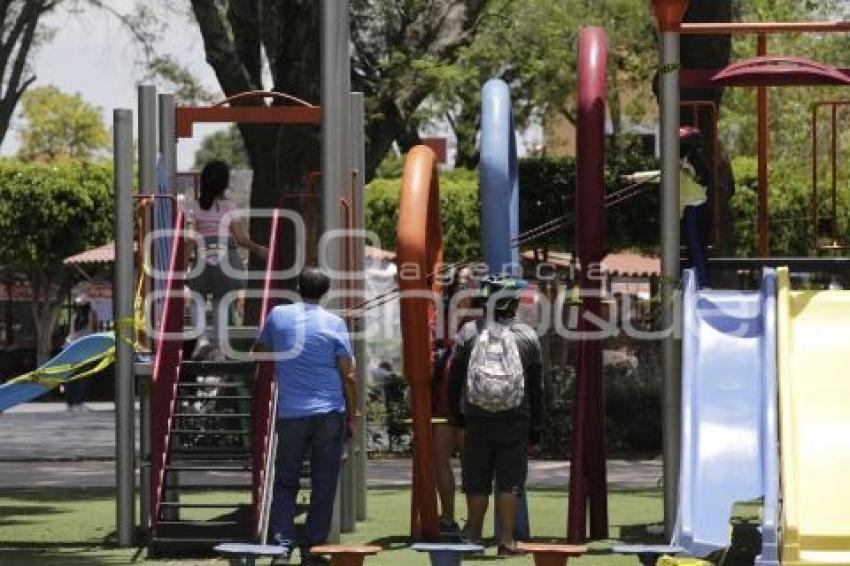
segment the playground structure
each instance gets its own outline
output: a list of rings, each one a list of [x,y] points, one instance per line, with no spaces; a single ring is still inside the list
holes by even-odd
[[[716,126],[719,111],[712,102],[679,100],[680,86],[743,86],[759,88],[759,259],[711,258],[717,268],[763,268],[761,291],[698,290],[690,271],[683,275],[682,350],[673,335],[664,340],[665,390],[665,511],[672,544],[617,549],[649,556],[650,564],[662,553],[704,556],[728,546],[731,505],[762,497],[760,565],[850,564],[850,494],[842,482],[850,465],[850,450],[838,441],[848,431],[850,390],[845,379],[843,331],[850,318],[850,291],[791,291],[790,269],[802,271],[846,270],[846,258],[768,258],[766,87],[850,83],[847,72],[798,58],[766,57],[766,37],[773,32],[850,31],[850,23],[762,24],[681,24],[687,1],[654,0],[661,29],[662,221],[664,323],[674,326],[675,282],[680,279],[678,195],[680,125],[683,107],[693,110],[693,123],[706,110]],[[149,232],[173,226],[173,235],[154,241],[153,265],[168,276],[143,281],[142,289],[160,289],[163,297],[142,309],[158,332],[139,335],[133,267],[144,265],[145,250],[133,253],[132,117],[129,111],[115,110],[116,255],[116,333],[86,336],[40,370],[0,388],[0,410],[38,395],[67,377],[83,378],[90,365],[117,361],[118,534],[121,545],[132,544],[134,506],[133,391],[136,378],[142,383],[142,520],[155,553],[180,545],[206,547],[226,539],[264,541],[275,448],[275,386],[271,364],[221,363],[194,363],[183,360],[185,250],[183,246],[183,214],[168,198],[174,184],[174,144],[200,122],[299,123],[323,127],[323,229],[362,227],[362,98],[346,95],[344,52],[336,35],[344,24],[339,10],[326,9],[322,107],[276,93],[240,93],[213,107],[178,108],[169,95],[159,95],[160,161],[156,162],[156,92],[148,86],[139,89],[139,188],[148,198],[140,209],[141,243]],[[442,244],[439,210],[439,175],[434,153],[418,146],[407,156],[399,215],[397,263],[416,266],[417,276],[400,278],[405,373],[411,386],[415,443],[410,533],[423,540],[437,540],[437,506],[431,435],[429,312],[441,292]],[[600,263],[604,254],[605,208],[620,201],[616,195],[606,195],[603,186],[606,49],[604,30],[587,27],[579,39],[577,221],[575,239],[581,274],[580,330],[592,330],[585,314],[600,314],[602,281],[590,277],[590,266]],[[588,339],[576,345],[577,384],[567,539],[578,543],[588,538],[608,537],[601,343]],[[517,271],[519,235],[516,147],[509,92],[506,84],[493,80],[484,86],[482,117],[482,236],[485,259],[491,271]],[[206,433],[186,428],[185,403],[219,395],[238,401],[229,421],[238,427],[208,434],[251,440],[228,445],[231,468],[251,471],[250,504],[235,509],[235,521],[210,521],[205,527],[180,516],[193,505],[179,502],[180,492],[199,487],[186,479],[190,472],[217,470],[213,461],[196,454],[182,463],[180,435]],[[837,230],[836,109],[846,102],[826,101],[813,108],[813,227],[816,250],[838,252],[845,249]],[[759,35],[759,57],[718,70],[678,71],[678,33],[751,33]],[[817,108],[832,107],[832,233],[829,245],[818,244]],[[363,443],[340,488],[340,527],[344,532],[365,515]],[[283,213],[272,211],[268,257],[263,275],[261,316],[274,305],[280,282]],[[326,265],[348,272],[362,271],[362,239],[353,237],[333,244]],[[720,192],[715,188],[714,242],[722,241]],[[138,344],[154,345],[153,363],[132,356]],[[345,305],[352,328],[363,327],[350,300]],[[361,289],[353,276],[341,288],[357,293]],[[561,555],[577,555],[584,549],[569,547]],[[768,266],[780,266],[777,278]]]
[[[141,515],[151,553],[210,551],[218,542],[264,541],[273,473],[275,388],[271,363],[237,362],[191,362],[183,359],[184,321],[184,216],[179,207],[163,211],[155,206],[140,217],[139,258],[134,262],[132,195],[132,111],[115,110],[116,263],[116,422],[117,434],[118,540],[123,547],[133,544],[134,519],[133,396],[135,379],[141,382]],[[175,191],[176,140],[191,136],[193,123],[206,122],[314,125],[322,129],[323,189],[321,227],[323,233],[345,228],[357,230],[363,226],[362,185],[363,153],[363,97],[350,93],[347,46],[348,14],[337,2],[326,1],[322,11],[322,106],[316,106],[280,93],[237,93],[214,107],[175,107],[173,95],[158,95],[152,87],[139,87],[139,192],[152,202]],[[335,532],[353,530],[356,520],[365,516],[365,436],[359,435],[342,474]],[[362,292],[362,278],[355,275],[363,269],[363,241],[349,234],[326,241],[316,255],[322,267],[337,272],[346,271],[339,289],[349,293]],[[250,483],[230,487],[245,492],[250,500],[247,504],[195,505],[179,499],[182,492],[217,488],[204,485],[203,473],[250,471]],[[261,316],[280,299],[282,260],[282,225],[290,218],[279,210],[270,211],[269,253],[261,289],[252,292],[262,300]],[[133,307],[134,271],[152,251],[152,272],[145,269],[141,289],[157,291],[141,310],[150,333],[138,341],[153,346],[153,360],[133,359],[139,320]],[[229,338],[252,340],[257,328],[227,328],[224,334]],[[196,519],[200,507],[222,509],[223,517]],[[351,312],[348,320],[351,330],[362,328],[363,322]],[[354,340],[356,354],[362,359],[366,348],[361,340]],[[358,367],[359,390],[364,391],[365,367]],[[200,403],[208,408],[201,416],[191,408]]]

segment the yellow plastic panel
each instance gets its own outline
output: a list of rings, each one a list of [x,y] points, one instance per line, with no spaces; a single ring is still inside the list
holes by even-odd
[[[780,437],[783,505],[782,562],[784,566],[817,564],[850,566],[850,291],[790,291],[788,268],[778,270],[777,339],[780,409]]]

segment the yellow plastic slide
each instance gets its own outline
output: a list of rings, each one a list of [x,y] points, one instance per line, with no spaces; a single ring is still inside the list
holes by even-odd
[[[821,564],[850,566],[850,291],[791,291],[788,270],[783,268],[778,271],[777,338],[780,408],[780,423],[783,514],[782,537],[782,566]]]

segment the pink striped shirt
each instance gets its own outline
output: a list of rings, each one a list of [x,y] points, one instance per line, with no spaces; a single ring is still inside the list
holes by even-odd
[[[195,230],[203,237],[213,236],[225,237],[230,236],[230,225],[222,222],[223,217],[229,212],[236,210],[236,205],[228,199],[216,199],[208,210],[203,210],[198,202],[194,202],[190,211],[190,217],[194,220]]]

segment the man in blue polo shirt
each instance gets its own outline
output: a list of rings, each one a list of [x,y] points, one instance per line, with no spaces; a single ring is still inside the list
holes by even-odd
[[[309,547],[325,542],[329,533],[344,444],[353,426],[354,408],[356,404],[356,383],[352,350],[344,320],[318,305],[330,286],[330,279],[317,269],[306,268],[299,277],[299,291],[303,302],[273,308],[265,322],[254,346],[254,351],[269,351],[275,354],[275,370],[278,387],[277,412],[277,430],[279,438],[273,499],[270,523],[271,539],[286,549],[285,554],[276,563],[287,563],[295,542],[294,520],[301,469],[305,453],[310,453],[311,487],[310,505],[300,546],[303,564],[326,564],[323,558],[309,554]]]

